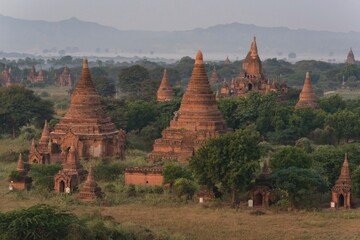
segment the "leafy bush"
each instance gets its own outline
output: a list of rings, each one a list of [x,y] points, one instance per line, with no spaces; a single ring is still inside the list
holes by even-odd
[[[78,222],[77,218],[72,214],[59,210],[55,207],[51,207],[46,205],[36,205],[27,209],[13,211],[5,213],[0,213],[0,238],[5,240],[26,239],[28,240],[43,239],[53,240],[62,239],[67,235],[68,227],[70,224]]]
[[[193,180],[193,177],[190,171],[186,168],[185,167],[178,164],[170,164],[165,166],[163,172],[164,180],[164,184],[165,184],[169,183],[171,187],[177,179],[182,178],[186,179]]]
[[[94,171],[94,176],[96,180],[101,181],[101,180],[106,181],[113,181],[117,179],[123,172],[125,170],[125,166],[121,166],[121,164],[119,163],[111,163],[109,164],[99,164],[95,166]]]
[[[174,191],[178,197],[186,196],[186,199],[192,199],[192,198],[195,193],[197,189],[197,188],[194,182],[190,180],[184,178],[180,178],[176,180],[173,187],[174,189]]]
[[[30,170],[29,175],[32,176],[32,177],[34,181],[34,185],[39,189],[51,191],[54,187],[54,175],[56,175],[62,168],[63,167],[59,164],[50,164],[46,165],[38,164],[32,164]]]

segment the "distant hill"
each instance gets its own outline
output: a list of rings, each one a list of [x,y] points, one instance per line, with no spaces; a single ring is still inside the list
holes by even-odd
[[[197,49],[201,49],[207,54],[219,56],[223,59],[228,55],[232,61],[236,56],[240,59],[244,57],[248,50],[253,36],[256,35],[260,54],[261,57],[269,57],[286,58],[290,52],[295,52],[299,58],[322,58],[329,59],[337,57],[345,59],[349,48],[352,47],[355,55],[360,57],[360,32],[354,32],[345,33],[321,31],[312,31],[303,29],[295,30],[284,27],[261,27],[253,25],[236,23],[217,25],[205,29],[201,28],[185,31],[175,31],[171,32],[165,31],[124,31],[114,28],[73,18],[57,22],[51,22],[35,20],[22,20],[0,15],[0,30],[1,34],[0,51],[12,52],[41,53],[50,51],[57,52],[63,49],[65,53],[80,52],[104,53],[109,52],[118,54],[131,53],[140,56],[151,53],[155,54],[194,55]]]

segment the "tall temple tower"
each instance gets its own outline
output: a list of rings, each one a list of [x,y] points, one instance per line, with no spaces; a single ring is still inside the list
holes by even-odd
[[[307,72],[306,75],[303,88],[300,94],[298,103],[296,104],[295,109],[296,110],[300,108],[304,108],[308,107],[313,108],[319,108],[319,106],[317,102],[316,96],[314,92],[311,84],[309,72]]]
[[[168,101],[172,99],[173,97],[173,91],[169,83],[167,76],[166,69],[164,69],[163,77],[157,92],[157,101],[160,102]]]
[[[216,70],[215,66],[214,65],[212,72],[212,73],[209,79],[209,83],[212,85],[218,84],[220,81],[217,73]]]
[[[66,64],[64,67],[64,69],[62,73],[59,77],[58,82],[59,86],[72,86],[72,81],[69,69]]]
[[[66,159],[66,156],[70,147],[74,144],[80,158],[116,156],[123,160],[124,156],[125,131],[116,129],[110,118],[106,116],[106,115],[102,108],[99,95],[96,91],[91,78],[87,59],[84,58],[81,76],[79,81],[72,95],[69,109],[65,115],[50,134],[52,143],[58,145],[62,154],[62,159]]]
[[[351,47],[347,56],[346,62],[344,63],[349,64],[356,64],[354,56],[352,49]]]
[[[203,145],[208,138],[214,137],[227,131],[227,127],[220,111],[219,111],[215,97],[211,90],[207,75],[205,69],[202,52],[198,50],[191,78],[182,99],[180,109],[174,113],[174,118],[170,123],[170,127],[166,128],[162,133],[162,138],[155,140],[153,150],[148,156],[148,161],[154,161],[168,159],[175,159],[183,163],[187,163],[187,159]]]
[[[262,71],[262,64],[260,58],[258,54],[258,50],[256,41],[256,37],[254,37],[249,51],[246,57],[243,62],[242,66],[242,70],[240,75],[244,77],[255,78],[260,79],[264,79],[264,75]]]
[[[345,153],[345,158],[341,169],[341,173],[338,179],[332,189],[332,202],[334,202],[336,207],[341,207],[350,208],[351,204],[351,181],[349,168],[347,156]]]

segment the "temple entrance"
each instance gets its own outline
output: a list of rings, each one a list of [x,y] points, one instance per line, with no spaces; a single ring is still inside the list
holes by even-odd
[[[251,91],[252,89],[252,84],[248,84],[248,90]]]
[[[338,203],[338,207],[344,207],[344,204],[345,200],[344,202],[344,196],[341,194],[340,194]]]
[[[254,206],[262,206],[263,197],[261,193],[257,193],[254,197]]]
[[[35,159],[31,162],[34,164],[38,164],[38,163],[37,159]]]
[[[60,192],[64,192],[65,190],[65,183],[62,179],[59,183],[59,188]]]

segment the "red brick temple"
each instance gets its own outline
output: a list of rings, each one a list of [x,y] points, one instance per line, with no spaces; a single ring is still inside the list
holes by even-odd
[[[317,99],[312,87],[309,73],[307,71],[305,81],[304,80],[304,85],[299,97],[299,101],[297,103],[295,107],[295,111],[296,110],[300,108],[319,108],[319,106],[317,102]]]
[[[336,208],[342,207],[349,208],[351,207],[351,181],[349,167],[348,162],[347,155],[345,155],[345,158],[342,166],[340,175],[338,179],[332,189],[332,202],[334,202]]]
[[[157,92],[157,100],[158,102],[162,102],[172,100],[173,96],[173,91],[169,83],[167,76],[166,69],[164,69],[163,77]]]
[[[170,123],[170,127],[166,128],[162,133],[162,138],[155,140],[152,152],[148,155],[147,160],[153,162],[168,159],[175,159],[180,162],[187,163],[187,159],[203,145],[208,138],[215,137],[227,131],[225,122],[216,102],[215,97],[211,89],[205,69],[202,52],[198,50],[191,78],[182,99],[180,109],[174,113],[174,117]]]

